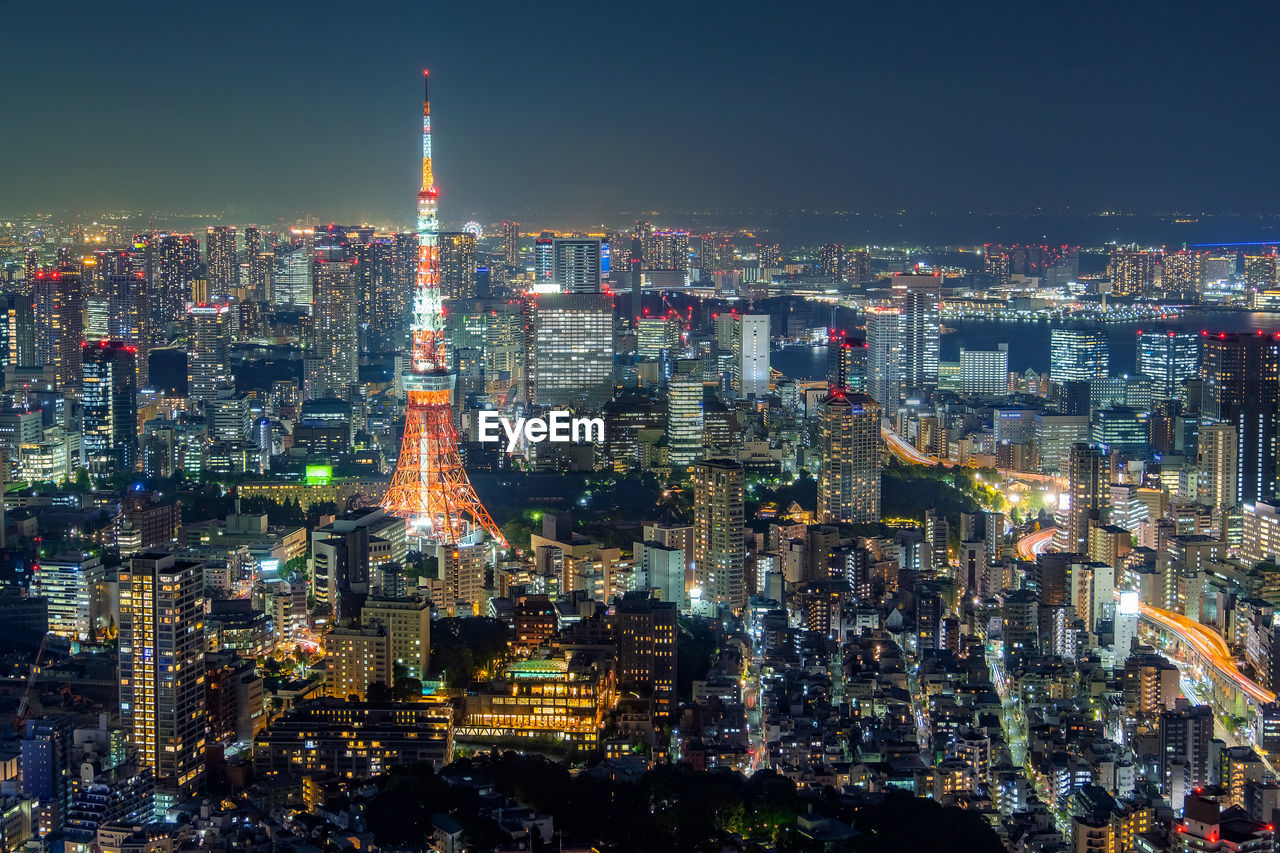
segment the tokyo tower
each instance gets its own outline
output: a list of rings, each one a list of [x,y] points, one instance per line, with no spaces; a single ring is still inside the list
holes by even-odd
[[[437,196],[432,167],[430,106],[426,83],[429,75],[424,70],[422,181],[417,210],[418,260],[411,321],[412,345],[411,361],[402,378],[408,401],[404,432],[397,466],[381,506],[390,513],[406,519],[409,533],[443,547],[476,542],[485,532],[504,548],[508,544],[478,498],[462,464],[451,409],[451,398],[456,378],[447,359],[440,279]]]

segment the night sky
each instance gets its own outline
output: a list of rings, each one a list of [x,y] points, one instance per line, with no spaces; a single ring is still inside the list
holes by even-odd
[[[782,208],[936,211],[1090,211],[1102,209],[1272,212],[1280,188],[1277,7],[1269,3],[1062,4],[898,3],[455,3],[8,3],[1,61],[7,118],[0,142],[0,214],[33,210],[130,208],[224,212],[244,218],[274,215],[408,222],[416,186],[421,68],[431,68],[437,176],[445,219],[551,216],[585,222],[623,210],[712,211]]]

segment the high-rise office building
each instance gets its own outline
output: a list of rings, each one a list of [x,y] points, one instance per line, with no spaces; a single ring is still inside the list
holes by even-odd
[[[520,222],[504,221],[502,242],[503,258],[506,265],[510,267],[519,267]]]
[[[1193,332],[1155,330],[1151,331],[1137,330],[1137,372],[1153,382],[1153,399],[1158,400],[1178,399],[1181,395],[1186,382],[1199,377],[1200,336]]]
[[[637,356],[641,358],[655,359],[677,357],[681,350],[681,333],[679,317],[673,314],[662,316],[642,316],[637,319],[636,335],[637,341]]]
[[[576,237],[564,238],[557,237],[552,240],[552,279],[564,293],[601,293],[602,265],[602,244],[599,238]]]
[[[677,370],[667,382],[667,425],[668,459],[672,466],[685,467],[701,459],[703,455],[704,434],[703,382],[700,369],[686,371]]]
[[[835,389],[819,405],[819,431],[820,472],[818,478],[817,513],[819,521],[825,524],[840,522],[855,523],[870,523],[879,521],[881,500],[880,465],[880,406],[870,397],[864,394]]]
[[[190,307],[187,312],[188,328],[188,405],[197,410],[202,403],[215,399],[219,387],[227,384],[231,378],[229,349],[231,325],[230,308],[226,305],[198,304]]]
[[[895,411],[902,396],[903,382],[901,349],[902,335],[902,315],[899,309],[874,306],[867,309],[865,316],[868,350],[866,392],[887,411]]]
[[[214,297],[237,295],[239,280],[239,267],[236,244],[236,228],[232,226],[210,226],[206,231],[206,260],[209,294]]]
[[[1088,553],[1089,527],[1105,523],[1106,500],[1109,493],[1107,487],[1107,465],[1102,453],[1097,447],[1081,442],[1071,446],[1068,457],[1068,481],[1070,502],[1067,527],[1067,551],[1082,554]]]
[[[614,389],[613,368],[613,303],[610,295],[596,293],[537,294],[531,301],[532,334],[528,342],[527,374],[530,378],[531,402],[540,406],[574,408],[581,411],[597,411],[612,397]]]
[[[120,703],[122,724],[140,765],[151,770],[160,786],[191,794],[201,788],[205,768],[204,603],[204,565],[200,562],[178,559],[171,553],[148,551],[131,559],[129,565],[119,570],[119,649]]]
[[[549,232],[544,231],[535,239],[533,247],[533,270],[535,287],[554,284],[554,269],[553,254],[554,235]]]
[[[1050,380],[1058,384],[1072,381],[1085,381],[1106,378],[1109,373],[1109,348],[1105,333],[1095,329],[1053,328],[1050,332]]]
[[[894,306],[900,309],[900,335],[901,380],[904,393],[927,394],[938,386],[940,339],[940,278],[932,275],[902,275],[893,277]]]
[[[117,341],[100,341],[84,345],[83,357],[82,399],[83,451],[91,469],[100,472],[130,473],[138,463],[137,380],[137,346]]]
[[[869,347],[866,340],[848,335],[844,332],[831,329],[828,333],[828,352],[827,379],[829,388],[863,392],[866,386]]]
[[[960,369],[961,391],[966,394],[991,395],[1005,395],[1008,390],[1008,343],[1000,343],[996,350],[988,351],[969,350],[962,348],[960,352]]]
[[[695,489],[694,512],[694,546],[695,584],[701,598],[734,609],[741,609],[746,603],[748,594],[745,576],[745,522],[744,511],[745,485],[743,468],[737,461],[713,459],[697,463],[693,468]]]
[[[315,343],[312,356],[319,359],[322,373],[312,390],[318,395],[350,400],[353,386],[358,382],[358,272],[353,257],[323,257],[319,250],[314,261],[314,325]]]
[[[1230,423],[1217,423],[1200,426],[1197,447],[1197,468],[1196,489],[1198,502],[1218,510],[1226,510],[1237,505],[1239,493],[1239,441],[1235,426]]]
[[[31,295],[9,294],[0,296],[0,308],[4,313],[3,319],[6,336],[6,369],[32,367],[38,364],[36,356],[36,320]]]
[[[33,568],[31,594],[46,599],[50,634],[78,642],[93,643],[98,637],[96,631],[105,627],[110,615],[109,597],[106,587],[108,581],[107,572],[98,557],[82,552],[58,554],[38,561]]]
[[[149,299],[151,313],[150,326],[156,339],[152,343],[159,343],[167,325],[183,322],[186,304],[192,300],[194,283],[201,275],[202,264],[198,239],[192,234],[166,234],[149,235],[144,241],[135,240],[135,245],[143,241],[151,265]]]
[[[476,297],[476,237],[468,232],[440,232],[439,240],[440,287],[443,297],[448,299],[471,298]]]
[[[60,389],[75,389],[81,377],[82,347],[84,340],[84,296],[81,274],[73,267],[67,266],[51,274],[54,285],[54,299],[51,321],[54,341],[53,360],[56,387]]]
[[[247,299],[257,302],[266,302],[269,297],[269,276],[272,254],[264,242],[262,233],[256,225],[250,225],[245,228],[244,237],[244,268],[246,275],[243,282],[245,286]]]
[[[733,314],[733,384],[738,397],[742,399],[767,396],[770,389],[770,315],[745,315]]]
[[[1210,422],[1230,422],[1235,428],[1238,441],[1238,503],[1268,500],[1276,496],[1280,472],[1276,465],[1277,439],[1280,429],[1280,336],[1263,334],[1222,333],[1202,336],[1201,367],[1200,375],[1203,381],[1202,415]]]

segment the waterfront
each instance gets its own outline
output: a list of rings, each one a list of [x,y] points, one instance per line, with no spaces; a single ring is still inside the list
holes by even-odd
[[[958,361],[960,349],[991,350],[1004,341],[1009,344],[1009,365],[1011,370],[1045,372],[1049,370],[1050,330],[1055,327],[1078,325],[1067,321],[1049,321],[1029,322],[963,319],[946,321],[946,325],[957,331],[942,336],[940,346],[942,361]],[[1280,331],[1280,312],[1252,312],[1191,310],[1174,320],[1104,325],[1099,326],[1106,334],[1110,344],[1112,374],[1134,372],[1136,357],[1136,334],[1139,329],[1185,330],[1219,332]],[[804,380],[825,378],[827,349],[820,347],[793,347],[772,353],[772,366],[788,377]]]

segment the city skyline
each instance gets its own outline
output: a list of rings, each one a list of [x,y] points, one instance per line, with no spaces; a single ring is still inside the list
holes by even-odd
[[[14,32],[57,31],[65,62],[40,62],[40,38],[17,38],[8,59],[32,129],[68,114],[102,131],[86,146],[78,134],[27,133],[10,136],[2,147],[11,163],[46,161],[58,169],[4,169],[0,193],[15,210],[122,209],[218,211],[408,222],[412,212],[397,190],[412,178],[414,126],[403,118],[412,72],[430,66],[439,81],[441,187],[454,213],[602,218],[618,211],[844,210],[873,212],[1262,211],[1278,170],[1262,146],[1279,120],[1253,108],[1248,81],[1274,75],[1276,59],[1261,41],[1275,10],[1217,10],[1219,39],[1204,40],[1190,4],[1107,11],[1105,26],[1087,10],[1024,9],[982,16],[927,3],[916,21],[886,10],[808,7],[777,21],[762,7],[704,7],[618,23],[577,6],[546,12],[513,8],[487,17],[460,7],[392,5],[378,18],[328,14],[323,4],[304,15],[256,20],[140,13],[125,20],[88,4],[56,23],[39,7],[18,11]],[[318,45],[336,43],[362,63],[308,65]],[[151,46],[146,66],[123,63],[114,48],[123,38]],[[1194,113],[1177,134],[1116,134],[1114,128],[1166,128],[1181,109]],[[1149,62],[1144,47],[1157,45],[1161,56],[1197,55],[1196,63]],[[121,104],[153,105],[121,116]]]

